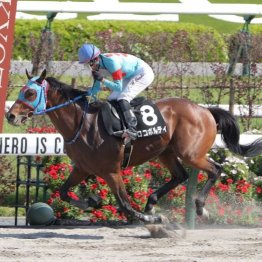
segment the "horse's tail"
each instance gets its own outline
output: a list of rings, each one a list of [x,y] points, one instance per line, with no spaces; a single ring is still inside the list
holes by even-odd
[[[215,107],[211,107],[207,109],[210,111],[214,118],[218,126],[218,129],[221,133],[222,140],[223,140],[230,151],[236,154],[238,154],[242,156],[251,157],[261,154],[262,154],[262,137],[257,139],[253,142],[249,144],[245,145],[241,145],[239,144],[240,134],[239,127],[236,120],[232,114],[220,108]]]

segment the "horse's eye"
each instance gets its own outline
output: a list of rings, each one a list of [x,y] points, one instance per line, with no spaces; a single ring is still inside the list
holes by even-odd
[[[27,100],[31,101],[31,102],[35,100],[37,96],[36,90],[32,89],[28,89],[28,91],[27,89],[24,95],[24,96]]]

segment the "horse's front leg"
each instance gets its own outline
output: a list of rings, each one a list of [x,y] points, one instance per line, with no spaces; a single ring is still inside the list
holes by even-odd
[[[79,208],[84,210],[91,206],[94,207],[99,205],[101,201],[100,197],[95,196],[91,196],[90,195],[88,199],[83,199],[79,200],[73,199],[68,195],[69,190],[73,187],[78,185],[86,178],[91,175],[85,172],[81,172],[78,168],[74,167],[68,178],[65,182],[61,187],[59,191],[60,193],[61,200],[65,201]]]
[[[133,221],[135,220],[139,220],[148,223],[158,223],[162,222],[162,220],[161,216],[145,215],[133,209],[128,198],[128,194],[127,194],[125,186],[119,173],[111,173],[104,176],[103,177],[106,181],[111,190],[119,204],[120,208],[124,213],[128,219],[129,220]]]

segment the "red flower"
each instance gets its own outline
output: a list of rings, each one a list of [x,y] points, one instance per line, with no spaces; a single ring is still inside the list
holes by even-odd
[[[101,210],[93,210],[92,213],[94,215],[99,219],[106,220],[106,216],[104,214]]]
[[[145,179],[149,180],[153,177],[152,176],[150,172],[148,172],[144,173],[144,175]]]
[[[48,173],[52,179],[56,180],[57,178],[58,180],[58,175],[56,170],[52,169],[48,172]]]
[[[237,188],[236,186],[238,192],[243,193],[247,193],[249,188],[250,188],[251,185],[244,180],[239,180],[237,184]]]
[[[47,204],[50,205],[53,203],[53,199],[51,198],[50,198],[47,200]]]
[[[223,184],[224,183],[219,183],[218,186],[221,191],[228,191],[229,189],[229,185]]]
[[[159,169],[161,168],[161,167],[160,163],[156,162],[149,162],[149,164],[150,166],[155,167]]]
[[[86,186],[87,184],[86,180],[83,180],[83,182],[82,180],[80,184],[83,186]]]
[[[137,192],[134,192],[133,196],[136,200],[137,199],[141,198],[141,192],[140,191],[135,191]]]
[[[56,217],[59,218],[61,217],[61,212],[56,212]]]
[[[96,177],[97,182],[102,185],[106,185],[106,181],[102,178],[98,177]]]
[[[223,207],[220,207],[218,211],[219,216],[224,216],[225,211]]]
[[[152,188],[149,188],[146,196],[149,197],[154,191]]]
[[[131,199],[131,206],[136,210],[141,211],[141,206],[133,201]]]
[[[28,128],[27,131],[29,133],[57,133],[57,131],[54,127],[50,126],[45,126],[47,127],[40,127]]]
[[[110,211],[111,211],[111,213],[115,215],[116,213],[117,215],[117,210],[114,206],[110,205],[106,205],[108,206],[102,206],[102,210],[103,209]]]
[[[228,184],[232,184],[233,183],[233,179],[229,178],[226,180]]]
[[[124,178],[123,181],[124,184],[129,184],[129,182],[130,182],[128,178]]]
[[[106,189],[101,189],[99,194],[102,199],[106,199],[108,192],[108,190]]]
[[[235,214],[239,216],[242,216],[242,213],[240,209],[236,209],[238,210],[235,210]]]
[[[256,191],[258,194],[262,193],[262,188],[258,186],[257,185]]]
[[[204,174],[200,172],[198,175],[198,182],[201,182],[206,180],[206,178]]]
[[[56,198],[60,197],[60,195],[59,191],[55,191],[55,192],[51,194],[51,198]]]
[[[185,185],[181,185],[180,187],[183,192],[187,191],[186,190],[186,186]]]
[[[135,179],[135,181],[140,183],[141,181],[142,183],[142,178],[138,176],[136,176]]]
[[[91,184],[90,187],[93,191],[94,190],[98,188],[98,184]]]
[[[133,167],[129,167],[121,171],[121,175],[123,176],[127,175],[125,176],[129,176],[133,175]]]
[[[67,213],[69,210],[69,208],[65,207],[63,208],[63,212]]]
[[[74,200],[79,200],[79,198],[74,192],[70,191],[67,193],[68,196]]]

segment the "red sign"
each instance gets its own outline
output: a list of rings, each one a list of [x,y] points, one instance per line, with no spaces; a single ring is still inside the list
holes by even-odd
[[[12,54],[13,40],[14,29],[16,9],[17,4],[17,0],[0,0],[0,134],[3,129],[4,111],[7,91],[8,83],[8,79],[10,67],[10,63]]]

